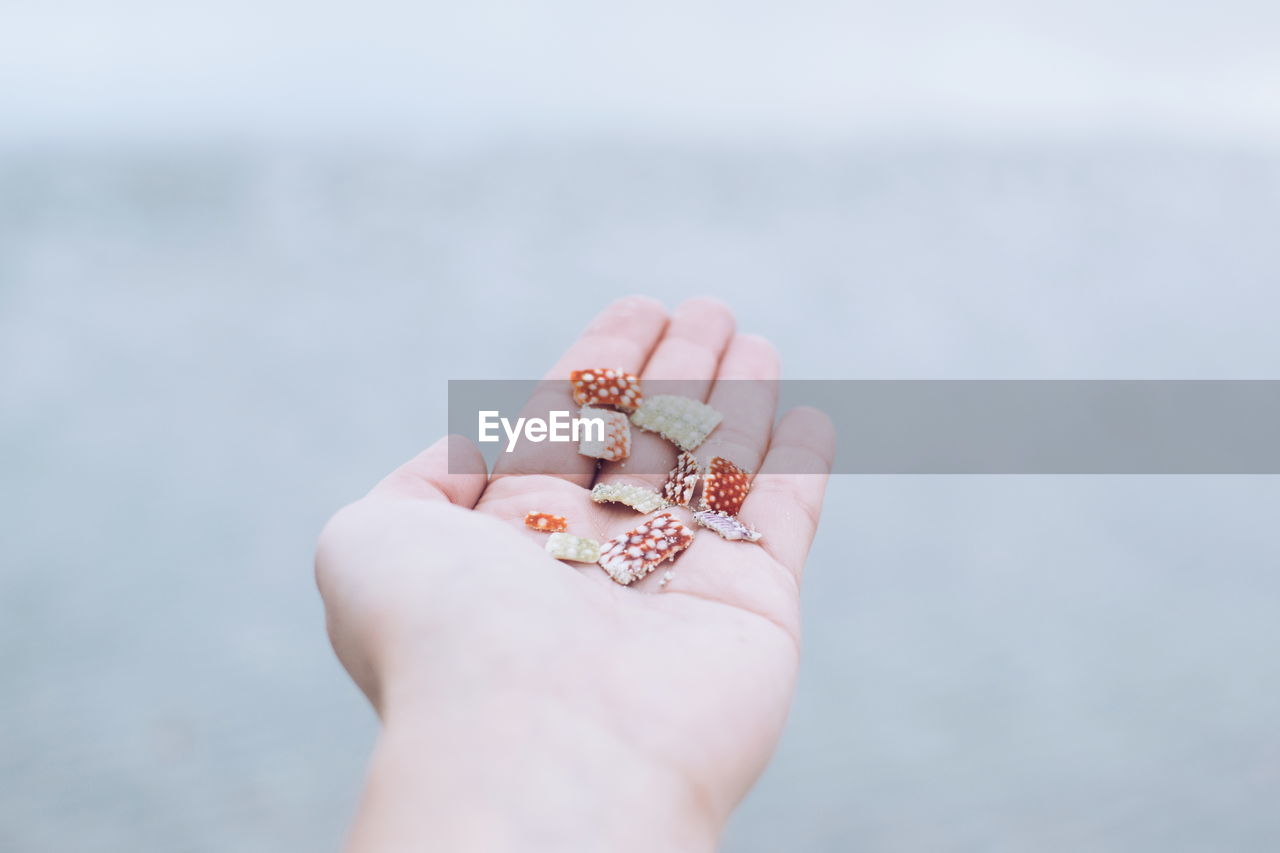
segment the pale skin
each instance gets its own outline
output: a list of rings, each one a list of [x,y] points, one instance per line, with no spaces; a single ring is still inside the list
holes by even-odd
[[[359,853],[408,850],[712,851],[731,812],[762,771],[777,744],[791,699],[800,649],[799,582],[819,516],[834,445],[830,421],[814,409],[796,409],[776,422],[771,390],[744,400],[719,379],[778,379],[779,356],[765,339],[736,333],[732,313],[718,301],[690,300],[669,314],[657,301],[631,296],[607,307],[546,375],[560,380],[575,368],[621,367],[646,379],[689,379],[688,390],[725,414],[724,422],[697,453],[702,460],[721,454],[758,473],[740,516],[765,534],[761,544],[725,541],[701,527],[691,549],[632,587],[618,586],[596,565],[558,562],[544,553],[545,534],[523,528],[524,514],[532,509],[568,516],[574,533],[604,540],[634,527],[643,517],[627,508],[593,504],[588,491],[597,479],[654,484],[662,479],[578,456],[574,444],[529,444],[503,455],[490,476],[476,448],[457,436],[442,440],[386,477],[367,496],[338,512],[322,533],[315,562],[331,640],[342,662],[383,721],[347,849]],[[630,470],[663,470],[677,451],[660,437],[635,433]],[[566,381],[561,399],[534,400],[531,408],[573,409]],[[666,568],[676,570],[668,584],[658,584]]]

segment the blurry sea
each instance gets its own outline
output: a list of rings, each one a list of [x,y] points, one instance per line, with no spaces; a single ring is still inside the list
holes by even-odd
[[[898,145],[754,151],[590,143],[494,146],[463,152],[222,148],[0,151],[0,849],[8,851],[262,851],[335,849],[352,809],[375,721],[328,651],[309,567],[314,536],[328,515],[444,430],[447,378],[535,378],[599,306],[618,294],[719,295],[737,308],[741,327],[776,339],[790,378],[1280,378],[1280,153],[1128,142]],[[1256,851],[1280,848],[1280,525],[1280,481],[1265,477],[844,477],[832,482],[822,531],[806,572],[806,659],[789,729],[773,766],[733,820],[726,851]]]

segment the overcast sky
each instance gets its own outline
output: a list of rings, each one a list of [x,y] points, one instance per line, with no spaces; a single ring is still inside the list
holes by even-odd
[[[413,134],[430,139],[508,134],[622,133],[685,137],[839,138],[918,131],[962,135],[1149,133],[1218,137],[1265,144],[1280,140],[1280,4],[1270,0],[1219,0],[1215,3],[1144,0],[1079,0],[1069,3],[921,0],[869,3],[656,0],[626,5],[570,0],[537,4],[500,0],[443,4],[376,1],[335,6],[289,0],[199,0],[187,3],[83,0],[12,0],[0,7],[0,135],[11,139],[197,135],[284,136]]]

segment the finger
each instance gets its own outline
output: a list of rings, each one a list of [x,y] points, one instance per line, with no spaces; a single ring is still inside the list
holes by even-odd
[[[571,370],[600,367],[616,367],[635,374],[641,374],[651,352],[662,336],[667,320],[666,308],[648,297],[630,296],[612,303],[591,322],[580,337],[547,373],[532,397],[521,412],[521,416],[547,418],[550,411],[576,411],[568,379]],[[547,474],[584,486],[590,485],[596,471],[596,460],[580,455],[574,442],[524,442],[518,442],[513,452],[502,454],[494,469],[494,478],[526,474]]]
[[[732,311],[722,302],[708,298],[696,298],[685,301],[677,307],[662,339],[658,344],[645,367],[642,378],[647,381],[681,380],[678,385],[680,392],[696,399],[705,401],[713,383],[722,356],[734,333],[735,321]]]
[[[712,387],[721,358],[733,336],[735,321],[729,308],[717,300],[700,298],[688,300],[677,307],[662,339],[657,345],[642,374],[645,393],[670,393],[705,401]],[[653,433],[633,428],[631,454],[626,461],[603,464],[596,482],[635,482],[658,488],[675,462],[678,451],[671,442]]]
[[[775,430],[768,452],[740,513],[743,521],[754,526],[765,535],[760,544],[799,581],[805,559],[818,524],[824,495],[835,452],[835,432],[829,417],[817,409],[802,406],[788,413]]]
[[[721,455],[740,467],[753,472],[758,470],[769,443],[777,408],[780,361],[776,348],[766,339],[755,335],[737,335],[725,353],[708,403],[723,416],[723,420],[698,451],[703,460]]]
[[[443,500],[469,509],[474,508],[484,489],[487,479],[486,464],[478,448],[467,437],[449,434],[387,476],[370,493],[428,500]]]

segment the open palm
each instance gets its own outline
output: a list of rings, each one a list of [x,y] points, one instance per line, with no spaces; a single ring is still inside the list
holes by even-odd
[[[574,368],[618,366],[647,379],[679,379],[726,417],[697,455],[723,455],[758,474],[740,516],[765,534],[761,544],[729,542],[702,528],[692,548],[629,588],[617,585],[598,566],[557,562],[543,551],[545,536],[522,527],[526,511],[546,511],[569,517],[571,532],[603,541],[637,525],[643,517],[628,508],[590,502],[593,481],[660,483],[659,475],[626,474],[615,462],[598,467],[571,444],[531,444],[503,457],[490,477],[477,450],[456,436],[443,440],[386,478],[370,495],[336,515],[321,538],[316,567],[335,647],[351,674],[386,717],[396,694],[412,697],[415,718],[447,731],[450,744],[466,743],[478,723],[488,731],[475,744],[519,743],[522,756],[542,740],[571,767],[612,776],[593,780],[607,786],[634,761],[697,812],[721,823],[759,774],[778,740],[792,692],[799,652],[798,578],[816,527],[834,444],[827,417],[809,408],[792,411],[774,430],[778,360],[770,343],[736,333],[729,309],[707,299],[685,302],[671,317],[654,301],[632,297],[609,305],[546,376],[562,380]],[[630,469],[665,472],[677,450],[657,436],[636,432]],[[757,380],[749,404],[717,380]],[[571,409],[566,381],[562,398],[534,401],[546,409]],[[663,587],[656,577],[669,567],[676,575]]]

